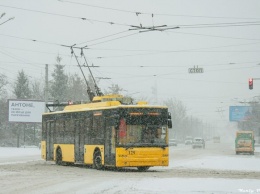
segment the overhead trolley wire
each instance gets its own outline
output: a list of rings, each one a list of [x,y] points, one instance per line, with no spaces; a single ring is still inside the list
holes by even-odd
[[[235,37],[233,37],[219,36],[215,35],[203,34],[195,33],[181,32],[171,31],[169,32],[168,30],[168,33],[181,34],[193,35],[200,36],[211,37],[220,38],[231,39],[246,40],[256,40],[260,41],[260,39],[245,38]]]
[[[232,17],[214,16],[210,16],[196,15],[192,15],[176,14],[158,13],[145,12],[137,11],[133,11],[122,9],[113,8],[109,7],[94,5],[84,3],[68,1],[69,0],[59,0],[57,1],[68,3],[74,4],[81,5],[89,7],[97,8],[102,9],[114,11],[127,13],[134,14],[138,13],[139,14],[149,15],[156,16],[162,16],[179,17],[185,17],[200,18],[204,18],[221,19],[251,19],[249,20],[256,19],[260,19],[260,18],[248,18],[236,17]]]
[[[123,31],[116,33],[105,36],[98,38],[97,38],[83,42],[75,44],[77,45],[84,44],[95,41],[103,39],[108,37],[115,36],[119,34],[125,33],[130,31],[128,30],[124,30],[126,31]]]
[[[2,5],[0,3],[0,7],[2,7],[20,10],[44,14],[56,16],[65,17],[75,19],[85,20],[93,22],[97,22],[109,24],[113,25],[117,25],[124,26],[133,27],[133,25],[117,23],[115,22],[111,22],[94,19],[90,19],[90,18],[74,16],[62,14],[53,13],[49,12],[42,11],[30,9],[21,8],[12,6]],[[254,22],[241,22],[225,23],[221,23],[205,24],[201,24],[183,25],[176,25],[180,28],[202,28],[217,27],[221,27],[240,26],[245,26],[256,25],[260,25],[260,21],[256,21]],[[147,14],[149,13],[135,12],[131,12],[137,15],[143,14]],[[150,13],[149,14],[149,15],[153,14],[153,16],[156,14]],[[255,18],[256,19],[260,19],[260,18]],[[169,27],[173,27],[171,26],[166,26]],[[249,18],[252,19],[254,19],[253,18]],[[176,26],[175,24],[174,26]]]
[[[127,37],[139,34],[139,32],[135,32],[137,33],[133,33],[128,35],[123,36],[108,40],[100,42],[94,44],[86,45],[88,46],[92,46],[104,43],[109,42],[115,40],[121,39]]]
[[[212,49],[229,47],[238,46],[250,45],[255,44],[259,44],[260,42],[253,42],[255,43],[240,44],[230,45],[214,47],[199,48],[195,49],[177,50],[136,50],[137,53],[137,51],[144,52],[150,52],[148,53],[142,53],[125,55],[109,56],[102,56],[96,57],[97,59],[110,58],[122,57],[137,56],[153,55],[156,54],[156,55],[161,54],[170,53],[177,52],[175,53],[188,52],[224,52],[222,51],[205,51],[205,49]],[[64,46],[64,44],[61,44],[33,39],[20,37],[2,34],[0,34],[0,36],[4,36],[14,38],[41,43],[54,45],[59,46]],[[100,42],[84,46],[88,48],[85,49],[100,50],[97,48],[91,48],[91,46],[93,46],[108,42],[115,40],[120,39],[138,34],[139,34],[138,32],[131,34],[130,34],[123,36],[118,37]],[[136,51],[134,50],[130,50],[118,49],[121,51]],[[245,52],[243,51],[229,51],[231,52]],[[106,37],[102,37],[95,39],[98,40]],[[105,49],[108,50],[119,50],[117,49]],[[245,51],[248,52],[259,52],[257,51]],[[125,31],[121,32],[115,34],[119,34],[125,32],[127,31]],[[108,36],[112,36],[114,35],[110,35]],[[90,40],[93,41],[95,41],[94,40]],[[227,52],[229,52],[228,51],[224,51]]]
[[[21,37],[9,35],[4,34],[0,34],[0,36],[4,36],[13,38],[25,40],[29,41],[42,43],[47,44],[60,46],[61,44],[50,42],[44,41],[33,39]]]
[[[241,26],[245,26],[260,25],[260,21],[252,21],[248,22],[236,22],[220,23],[210,23],[194,24],[181,24],[177,25],[177,24],[167,26],[169,27],[180,26],[178,27],[182,29],[187,28],[203,28],[220,27],[224,27]]]
[[[230,52],[228,51],[210,51],[207,49],[213,49],[224,48],[238,46],[243,46],[247,45],[260,44],[260,42],[255,42],[253,43],[240,44],[228,45],[222,46],[210,47],[198,48],[194,49],[176,50],[143,50],[143,52],[147,51],[149,53],[145,53],[131,54],[126,55],[108,56],[100,56],[96,58],[98,59],[110,58],[127,57],[138,56],[155,55],[171,53],[176,53],[193,52]],[[232,52],[245,52],[244,50],[242,51],[229,51]],[[259,52],[260,51],[246,51],[246,52]],[[111,49],[106,49],[109,50],[113,50]],[[90,49],[92,49],[91,47]],[[208,50],[205,50],[206,49]]]
[[[17,7],[4,5],[0,5],[0,7],[2,7],[14,9],[25,11],[33,12],[38,13],[50,15],[64,17],[68,18],[84,20],[92,22],[96,22],[109,24],[113,25],[128,26],[130,27],[130,25],[124,24],[113,22],[104,21],[95,19],[90,19],[90,18],[74,16],[61,14],[54,13],[42,11],[30,9],[21,8]]]

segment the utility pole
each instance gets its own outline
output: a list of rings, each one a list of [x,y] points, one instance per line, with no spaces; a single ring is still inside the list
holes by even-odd
[[[46,64],[45,67],[45,94],[44,98],[45,102],[45,112],[47,112],[47,108],[46,105],[48,102],[48,64]]]

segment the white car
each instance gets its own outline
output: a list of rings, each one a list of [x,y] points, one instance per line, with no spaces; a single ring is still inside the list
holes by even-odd
[[[192,137],[191,136],[187,136],[185,139],[185,145],[191,145],[192,143]]]
[[[169,146],[177,146],[177,142],[176,139],[169,139]]]
[[[203,138],[197,137],[193,139],[192,146],[193,149],[197,148],[201,148],[205,149],[205,142]]]

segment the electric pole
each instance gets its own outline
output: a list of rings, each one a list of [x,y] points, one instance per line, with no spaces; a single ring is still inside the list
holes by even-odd
[[[45,93],[44,97],[45,103],[45,112],[47,112],[47,108],[46,105],[48,102],[48,64],[46,64],[45,67]]]

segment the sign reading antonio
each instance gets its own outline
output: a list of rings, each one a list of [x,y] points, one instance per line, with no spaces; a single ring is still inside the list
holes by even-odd
[[[44,105],[45,103],[41,101],[25,100],[21,100],[17,99],[19,100],[8,100],[9,112],[8,117],[8,121],[11,122],[17,122],[36,123],[41,123],[42,118],[42,114],[44,111]]]
[[[199,66],[195,67],[195,65],[193,68],[189,68],[188,71],[188,73],[204,73],[204,69],[202,68],[197,67]]]

